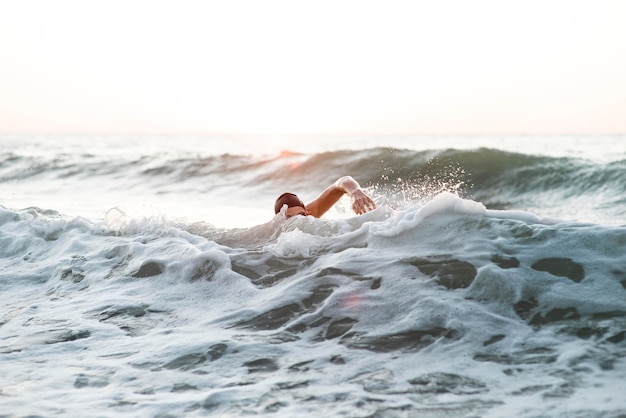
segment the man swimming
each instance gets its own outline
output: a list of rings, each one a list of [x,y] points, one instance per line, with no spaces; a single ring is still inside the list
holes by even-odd
[[[348,194],[352,201],[352,208],[356,214],[360,215],[376,208],[375,202],[363,191],[358,183],[351,176],[344,176],[328,187],[314,200],[306,206],[299,197],[292,193],[284,193],[275,201],[275,213],[278,214],[284,205],[287,205],[286,216],[290,217],[298,215],[311,216],[318,218],[328,211],[344,194]]]

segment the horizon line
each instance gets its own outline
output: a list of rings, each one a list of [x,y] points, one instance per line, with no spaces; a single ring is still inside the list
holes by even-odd
[[[135,132],[118,132],[110,131],[106,132],[86,131],[81,132],[61,131],[0,131],[0,136],[70,136],[75,137],[86,136],[103,136],[118,137],[122,136],[143,137],[360,137],[478,137],[526,137],[530,136],[547,137],[575,136],[579,137],[606,136],[621,136],[626,135],[626,131],[622,132],[564,132],[560,133],[524,132],[515,133],[509,132],[476,133],[466,132],[416,132],[412,133],[376,132],[286,132],[268,133],[258,132],[160,132],[139,131]]]

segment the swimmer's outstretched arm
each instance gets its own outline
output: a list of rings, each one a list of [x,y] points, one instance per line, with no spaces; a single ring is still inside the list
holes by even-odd
[[[368,211],[376,208],[376,204],[361,188],[357,181],[350,176],[344,176],[339,179],[333,184],[325,189],[320,196],[306,206],[306,210],[313,216],[319,218],[331,208],[344,194],[348,194],[352,201],[352,208],[356,214],[362,214]]]

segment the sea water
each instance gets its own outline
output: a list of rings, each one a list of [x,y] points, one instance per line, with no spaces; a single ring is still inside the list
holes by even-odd
[[[10,136],[0,138],[0,417],[52,416],[143,417],[211,416],[480,417],[617,417],[626,415],[626,137],[337,137],[255,138]],[[294,191],[308,202],[339,177],[351,174],[378,203],[378,209],[361,216],[352,215],[347,197],[321,219],[273,215],[273,201],[282,191]]]

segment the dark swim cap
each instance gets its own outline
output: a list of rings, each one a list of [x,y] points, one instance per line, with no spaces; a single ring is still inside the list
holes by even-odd
[[[289,207],[301,206],[301,207],[305,208],[305,205],[298,196],[292,193],[284,193],[278,197],[275,203],[275,214],[279,213],[283,205],[285,204]]]

